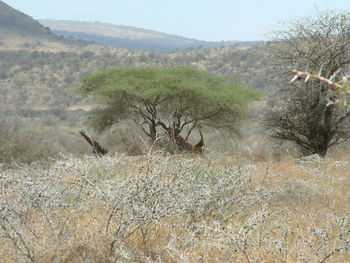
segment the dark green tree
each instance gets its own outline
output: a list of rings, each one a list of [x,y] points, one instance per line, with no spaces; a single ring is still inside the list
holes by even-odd
[[[133,119],[150,139],[152,144],[156,141],[160,133],[164,134],[182,150],[193,150],[193,146],[187,142],[193,130],[198,129],[203,126],[210,126],[235,130],[237,123],[246,112],[248,102],[258,97],[257,92],[227,78],[222,77],[187,66],[177,66],[170,68],[138,67],[137,68],[119,67],[91,74],[83,78],[82,85],[78,88],[78,92],[92,96],[97,103],[101,105],[90,118],[90,122],[97,130],[102,130],[124,119]]]

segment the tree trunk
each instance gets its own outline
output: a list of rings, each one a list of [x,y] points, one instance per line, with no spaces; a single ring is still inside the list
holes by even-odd
[[[157,137],[156,124],[153,120],[152,123],[149,123],[149,133],[151,140],[151,144],[152,144],[156,141]]]

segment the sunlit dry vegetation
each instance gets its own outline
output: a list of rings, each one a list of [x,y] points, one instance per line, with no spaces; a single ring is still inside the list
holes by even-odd
[[[270,86],[267,81],[267,73],[270,69],[264,52],[265,46],[241,47],[234,47],[219,49],[193,49],[181,52],[163,53],[157,53],[150,51],[141,51],[119,48],[84,44],[82,47],[70,46],[65,50],[66,45],[60,44],[58,48],[47,51],[41,49],[39,45],[44,45],[44,40],[43,43],[28,44],[28,48],[24,47],[17,51],[9,50],[9,45],[4,46],[4,50],[0,52],[1,63],[0,74],[0,85],[1,95],[0,99],[4,106],[21,108],[19,102],[24,103],[32,109],[43,110],[54,107],[63,110],[69,110],[72,105],[83,104],[80,97],[72,95],[71,88],[79,84],[80,78],[88,73],[98,70],[119,66],[150,66],[167,67],[179,64],[187,64],[224,76],[233,77],[238,81],[247,82],[254,88],[264,89]]]
[[[121,155],[100,158],[92,157],[77,158],[67,156],[46,170],[29,167],[18,170],[6,170],[1,173],[1,234],[0,261],[5,262],[224,262],[346,262],[350,255],[349,209],[350,197],[348,190],[350,182],[347,171],[350,165],[348,161],[337,161],[332,158],[324,160],[314,156],[298,160],[286,158],[278,162],[252,162],[243,156],[211,154],[197,159],[179,155],[165,157],[154,155],[131,157]]]
[[[307,68],[292,69],[290,63],[285,64],[287,73],[281,78],[273,79],[275,72],[265,50],[273,44],[284,44],[283,40],[259,45],[226,47],[209,49],[197,47],[175,52],[160,53],[105,46],[57,37],[37,40],[21,34],[0,40],[0,263],[54,263],[201,262],[311,262],[349,262],[350,254],[350,157],[347,142],[335,146],[325,152],[303,151],[291,140],[272,141],[260,123],[267,111],[279,98],[272,95],[279,83],[290,91],[280,95],[288,97],[274,112],[286,107],[285,101],[306,106],[297,112],[303,119],[289,113],[282,128],[292,120],[303,124],[308,132],[302,139],[318,139],[324,125],[332,135],[330,121],[322,121],[320,108],[310,109],[313,104],[321,103],[326,112],[338,109],[347,113],[338,119],[334,127],[347,129],[343,121],[350,116],[347,96],[349,78],[342,78],[337,67],[341,60],[345,71],[349,63],[337,48],[337,63],[325,55],[335,42],[328,36],[323,49],[298,37],[303,48],[321,52],[317,59],[327,59],[335,68],[327,75],[313,73],[326,65],[323,60],[315,64],[309,73]],[[91,146],[96,149],[97,141],[107,149],[101,156],[91,154]],[[295,98],[289,93],[304,87],[313,87]],[[299,55],[298,67],[307,66],[307,57]],[[179,148],[171,150],[159,142],[164,139]],[[73,92],[74,88],[84,94],[92,95],[94,101]],[[252,102],[260,93],[253,88],[266,91],[260,100]],[[79,132],[91,141],[89,146],[77,132],[83,128],[88,130]],[[89,125],[87,113],[95,113]],[[295,82],[287,82],[296,73]],[[282,118],[275,118],[280,125]],[[333,86],[340,87],[335,93]],[[348,134],[339,130],[347,138]]]

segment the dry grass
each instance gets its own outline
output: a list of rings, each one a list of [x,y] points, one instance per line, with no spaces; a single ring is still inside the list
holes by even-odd
[[[61,149],[57,145],[52,142],[48,136],[44,136],[43,134],[36,131],[35,126],[30,121],[15,115],[8,116],[0,112],[0,163],[11,164],[25,163],[29,164],[34,162],[43,161],[43,162],[52,160],[58,157]]]
[[[70,157],[57,163],[47,170],[31,168],[16,170],[2,170],[0,180],[1,201],[0,262],[209,262],[348,262],[350,243],[350,227],[349,223],[350,197],[348,191],[350,184],[349,170],[350,162],[330,159],[322,160],[315,157],[303,159],[286,159],[282,161],[246,163],[232,155],[213,155],[197,159],[187,156],[162,157],[158,156],[125,157],[121,156],[98,158],[88,157],[81,159]]]

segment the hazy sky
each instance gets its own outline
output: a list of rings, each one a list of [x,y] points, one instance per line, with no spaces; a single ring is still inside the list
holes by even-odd
[[[139,27],[202,40],[218,41],[225,40],[257,40],[266,39],[266,34],[272,30],[278,22],[314,14],[317,9],[321,11],[327,9],[350,10],[350,0],[4,0],[4,2],[36,19],[58,19],[88,21],[96,21],[122,25]]]

